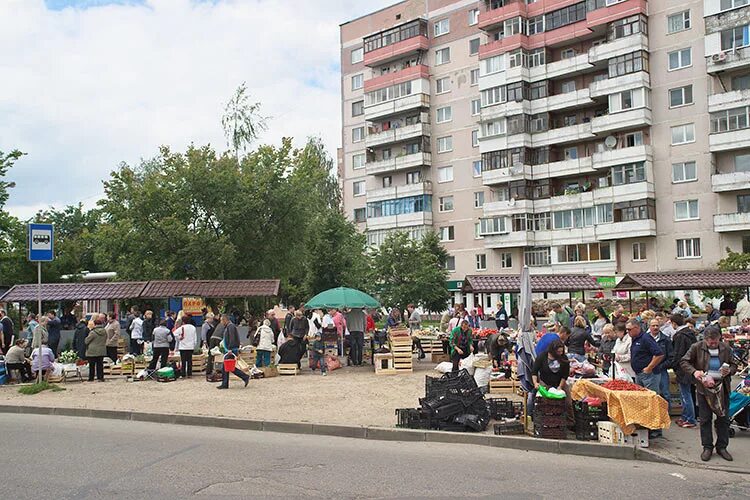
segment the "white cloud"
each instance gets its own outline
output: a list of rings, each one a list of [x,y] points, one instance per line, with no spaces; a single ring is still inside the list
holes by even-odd
[[[339,24],[394,2],[385,0],[357,3],[340,0],[308,2],[296,0],[234,0],[203,2],[188,0],[146,0],[145,5],[119,4],[77,9],[48,10],[43,0],[4,0],[0,2],[0,48],[0,83],[0,151],[18,148],[29,154],[12,169],[10,178],[17,183],[7,207],[15,214],[26,218],[46,204],[60,206],[81,201],[88,205],[102,193],[101,182],[119,162],[137,163],[141,157],[152,157],[162,143],[181,151],[190,142],[226,148],[220,120],[223,105],[240,82],[246,81],[254,99],[262,102],[264,114],[274,117],[262,141],[277,143],[282,136],[293,136],[299,144],[311,135],[321,135],[333,157],[340,142]]]

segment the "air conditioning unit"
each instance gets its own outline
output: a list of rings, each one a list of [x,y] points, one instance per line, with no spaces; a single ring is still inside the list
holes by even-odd
[[[714,54],[712,57],[712,61],[715,63],[721,63],[725,62],[727,56],[726,52],[719,52],[721,53]]]

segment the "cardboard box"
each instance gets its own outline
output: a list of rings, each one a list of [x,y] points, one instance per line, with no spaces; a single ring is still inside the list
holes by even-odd
[[[278,370],[276,366],[268,366],[270,367],[265,367],[261,368],[264,374],[264,378],[270,378],[279,376],[279,374]]]

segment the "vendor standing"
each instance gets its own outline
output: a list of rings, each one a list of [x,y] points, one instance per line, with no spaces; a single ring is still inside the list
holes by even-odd
[[[350,356],[352,364],[356,366],[361,366],[363,361],[364,340],[366,321],[364,310],[356,308],[348,311],[345,316],[345,320],[349,330],[350,334],[349,338],[350,342]]]
[[[494,368],[499,368],[503,362],[507,361],[509,355],[508,348],[508,340],[506,336],[499,332],[489,336],[485,344],[487,352],[491,359]]]
[[[507,311],[504,306],[504,304],[502,301],[497,303],[497,311],[495,315],[495,321],[497,329],[501,330],[509,327],[508,315]]]
[[[711,325],[704,333],[704,340],[693,344],[680,362],[680,369],[686,374],[695,379],[696,383],[699,412],[701,441],[703,448],[701,455],[701,460],[706,461],[710,460],[714,447],[717,454],[728,461],[734,460],[727,450],[729,442],[729,428],[730,418],[728,414],[729,396],[731,389],[731,377],[737,370],[737,365],[733,359],[732,350],[727,344],[721,341],[721,332],[719,328]],[[715,444],[713,440],[712,424],[714,417],[717,436]]]
[[[453,370],[454,372],[458,371],[460,360],[464,359],[470,355],[473,351],[472,331],[469,325],[469,321],[465,319],[461,321],[460,325],[452,330],[449,342],[451,354],[451,359],[453,363]]]
[[[425,353],[422,347],[420,339],[416,337],[417,332],[421,331],[421,316],[414,305],[410,303],[407,307],[407,311],[409,315],[408,320],[410,331],[413,340],[412,347],[412,351],[416,347],[419,352],[419,358],[420,360],[425,358]]]

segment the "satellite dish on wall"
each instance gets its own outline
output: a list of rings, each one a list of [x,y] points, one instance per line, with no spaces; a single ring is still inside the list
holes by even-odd
[[[609,135],[611,136],[606,137],[605,141],[605,145],[608,149],[612,149],[616,147],[617,143],[617,140],[615,136]]]

